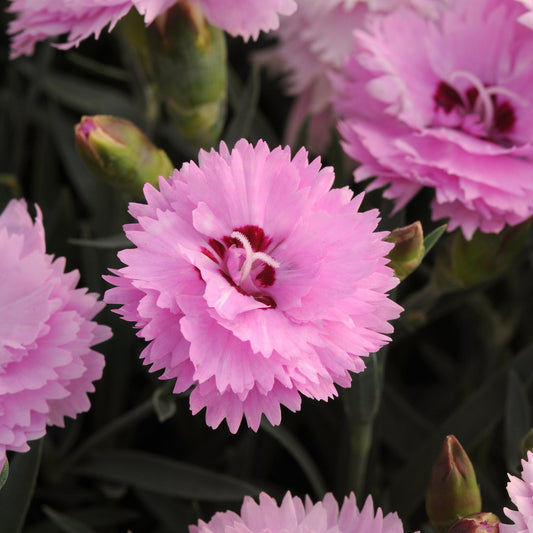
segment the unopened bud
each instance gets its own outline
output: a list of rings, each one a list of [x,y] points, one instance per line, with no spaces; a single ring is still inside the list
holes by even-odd
[[[481,497],[473,466],[464,449],[453,435],[449,435],[445,439],[433,466],[426,496],[426,511],[431,522],[437,532],[442,533],[446,531],[455,520],[481,511]]]
[[[85,163],[92,172],[102,179],[121,189],[137,196],[142,196],[142,188],[147,181],[157,187],[159,176],[168,177],[172,172],[174,168],[166,153],[162,150],[157,148],[137,126],[127,120],[107,115],[98,115],[89,117],[85,115],[75,127],[75,139],[77,148]]]
[[[500,520],[495,514],[487,512],[479,512],[460,519],[453,523],[451,527],[449,528],[447,533],[499,533],[499,526]]]
[[[456,284],[463,287],[471,287],[495,279],[508,271],[510,267],[524,248],[531,224],[530,220],[515,226],[507,226],[500,232],[496,234],[489,234],[476,231],[471,240],[466,240],[461,232],[457,232],[453,239],[449,253],[449,258],[440,261],[447,271],[446,275]]]
[[[160,16],[156,20],[147,30],[148,43],[151,61],[156,83],[167,110],[180,135],[196,149],[209,147],[217,143],[220,137],[226,114],[227,92],[227,69],[225,37],[221,30],[208,24],[198,4],[184,0],[179,2]]]
[[[402,281],[419,266],[425,254],[424,237],[421,223],[418,221],[410,225],[395,229],[385,238],[385,241],[394,243],[394,248],[389,252],[388,257],[390,261],[389,266],[393,269],[396,276]]]

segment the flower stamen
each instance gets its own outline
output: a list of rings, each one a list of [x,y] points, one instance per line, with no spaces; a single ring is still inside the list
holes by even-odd
[[[241,243],[246,254],[245,259],[241,267],[241,276],[240,283],[242,283],[249,275],[256,260],[260,260],[274,268],[279,268],[280,263],[264,252],[255,252],[252,247],[247,237],[239,231],[233,231],[230,236]]]
[[[496,102],[495,97],[499,95],[506,97],[523,107],[528,105],[527,101],[514,92],[504,87],[496,86],[486,87],[477,76],[469,72],[460,70],[452,73],[450,80],[452,82],[459,78],[465,79],[472,84],[476,94],[474,103],[467,96],[463,95],[459,92],[465,108],[470,110],[482,118],[484,128],[488,132],[494,124],[497,117],[499,105]]]

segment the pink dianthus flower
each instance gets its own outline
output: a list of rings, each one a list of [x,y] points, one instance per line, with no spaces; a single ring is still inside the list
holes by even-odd
[[[96,324],[92,319],[105,305],[98,301],[96,295],[87,293],[86,289],[74,289],[80,277],[77,271],[64,273],[65,259],[46,254],[41,212],[38,208],[35,222],[30,218],[24,200],[11,200],[0,217],[0,470],[6,458],[6,450],[23,452],[29,449],[27,442],[44,436],[47,425],[64,426],[64,416],[73,417],[91,407],[86,394],[94,390],[92,382],[101,378],[105,358],[90,347],[109,338],[111,334],[109,327]]]
[[[386,13],[405,5],[416,10],[424,16],[435,18],[445,4],[444,0],[300,0],[296,14],[282,20],[279,28],[275,33],[279,41],[275,46],[256,52],[256,58],[259,63],[265,65],[273,74],[282,76],[288,94],[296,97],[288,122],[286,132],[286,141],[292,145],[298,138],[304,122],[308,119],[307,146],[317,153],[323,152],[329,142],[330,130],[335,125],[334,114],[331,108],[332,89],[329,77],[330,73],[341,70],[353,49],[353,34],[355,30],[363,27],[367,13]]]
[[[97,39],[105,26],[110,25],[109,30],[134,7],[144,18],[148,26],[154,19],[180,0],[12,0],[8,10],[16,14],[16,18],[9,24],[8,33],[12,35],[11,56],[32,55],[36,43],[48,38],[68,34],[66,42],[55,46],[62,49],[78,46],[83,40],[94,34]],[[233,36],[240,35],[247,39],[251,36],[256,38],[261,30],[267,31],[279,27],[279,15],[291,15],[296,9],[295,0],[198,0],[209,22],[227,31]]]
[[[526,10],[515,0],[478,0],[474,2],[450,0],[449,6],[436,21],[419,16],[413,11],[399,10],[385,16],[367,18],[366,31],[356,31],[355,51],[337,84],[336,109],[343,118],[339,127],[347,154],[363,164],[354,173],[357,182],[375,176],[374,188],[389,184],[384,196],[395,199],[397,209],[403,206],[423,187],[434,188],[435,194],[432,209],[434,218],[449,217],[449,230],[459,227],[469,239],[477,228],[484,232],[499,232],[505,224],[516,225],[533,215],[533,124],[530,119],[533,101],[533,71],[530,66],[533,53],[533,33],[518,22],[517,17]]]
[[[189,533],[226,533],[230,532],[251,533],[281,532],[294,533],[403,533],[403,524],[395,512],[384,515],[379,507],[375,514],[372,499],[368,497],[362,509],[358,510],[354,493],[345,498],[341,508],[331,493],[326,494],[322,500],[314,504],[307,495],[304,501],[287,492],[279,508],[274,499],[265,493],[260,494],[258,504],[248,495],[244,500],[240,514],[230,511],[216,513],[209,522],[199,521],[197,526],[189,526]]]
[[[300,394],[325,401],[336,394],[335,385],[350,386],[350,373],[364,370],[363,358],[387,342],[392,327],[387,321],[398,317],[400,308],[385,294],[398,283],[385,259],[391,245],[382,241],[385,232],[375,232],[378,221],[377,211],[357,212],[363,195],[353,199],[350,189],[330,190],[335,176],[331,168],[321,168],[319,158],[309,163],[304,149],[291,158],[289,147],[270,150],[262,140],[254,147],[242,138],[231,151],[221,142],[220,153],[200,151],[198,164],[186,163],[167,180],[160,178],[160,191],[147,184],[144,189],[147,204],[130,203],[130,213],[138,222],[125,226],[126,235],[137,247],[120,251],[119,256],[126,266],[105,279],[117,286],[105,292],[105,302],[123,305],[119,312],[125,320],[135,322],[140,336],[150,342],[141,355],[152,371],[164,369],[161,379],[176,378],[175,393],[191,388],[190,405],[194,415],[205,407],[207,424],[215,428],[226,418],[230,431],[236,432],[244,415],[249,426],[257,431],[263,412],[273,425],[281,422],[280,404],[294,411],[300,408]]]
[[[507,489],[510,499],[517,508],[517,510],[513,510],[508,508],[504,508],[504,514],[515,523],[511,524],[500,523],[500,533],[533,533],[533,452],[528,450],[527,459],[522,459],[522,471],[521,478],[509,475],[509,481],[507,485]]]

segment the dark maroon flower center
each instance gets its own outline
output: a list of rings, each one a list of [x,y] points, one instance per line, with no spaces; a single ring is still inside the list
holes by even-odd
[[[202,247],[201,252],[210,259],[219,265],[219,272],[229,284],[242,294],[249,296],[271,308],[276,308],[276,301],[263,290],[274,285],[276,278],[276,269],[280,264],[266,252],[272,243],[272,238],[266,236],[263,229],[254,225],[247,225],[234,229],[229,236],[225,236],[218,240],[213,238],[208,241],[209,247]],[[238,272],[229,265],[236,253],[238,254],[239,262]]]
[[[452,78],[463,78],[473,83],[462,92],[462,93],[447,82],[440,81],[433,96],[436,111],[441,108],[447,115],[454,111],[461,117],[474,116],[478,119],[469,123],[464,122],[456,126],[482,138],[486,138],[496,142],[503,142],[502,137],[511,132],[516,121],[515,109],[510,100],[519,100],[518,96],[505,88],[483,84],[471,73],[457,72]]]

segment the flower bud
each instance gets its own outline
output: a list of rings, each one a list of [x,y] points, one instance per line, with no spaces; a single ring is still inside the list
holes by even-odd
[[[453,435],[449,435],[445,439],[433,466],[426,496],[426,510],[429,518],[436,531],[440,533],[445,532],[455,520],[481,511],[481,497],[473,467],[464,449]]]
[[[402,227],[394,229],[384,240],[388,242],[394,243],[394,248],[389,252],[388,257],[390,261],[389,265],[394,271],[396,276],[402,281],[419,266],[425,254],[424,237],[421,222],[417,221],[415,223]]]
[[[474,234],[471,240],[466,240],[461,232],[455,232],[447,258],[439,258],[444,273],[452,281],[459,286],[468,288],[494,279],[506,273],[524,247],[532,221],[529,220],[521,224],[514,226],[506,226],[500,233],[494,234],[482,233],[478,231]]]
[[[143,185],[147,182],[157,186],[159,176],[169,177],[174,168],[166,153],[154,145],[139,128],[129,121],[116,117],[104,115],[97,115],[92,117],[84,116],[75,127],[75,137],[76,145],[81,156],[88,167],[95,175],[121,189],[141,197]]]
[[[447,533],[499,533],[499,526],[500,520],[495,514],[487,512],[479,512],[460,519],[453,523],[451,527],[449,528]]]
[[[218,143],[226,115],[227,81],[226,46],[223,32],[207,23],[198,4],[186,1],[181,1],[159,17],[147,30],[147,38],[152,66],[156,83],[167,110],[179,134],[195,148],[206,148]]]

